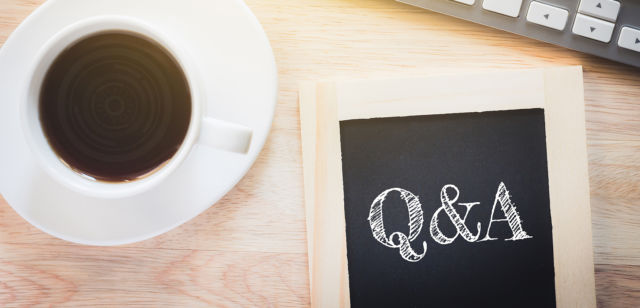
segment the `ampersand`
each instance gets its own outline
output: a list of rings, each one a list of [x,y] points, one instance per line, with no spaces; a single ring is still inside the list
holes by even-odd
[[[440,198],[441,196],[441,207],[439,207],[433,215],[430,225],[430,232],[433,239],[440,244],[449,244],[452,242],[460,235],[469,242],[475,242],[478,238],[480,234],[481,225],[478,221],[477,228],[477,232],[474,236],[465,224],[465,221],[469,212],[474,205],[479,204],[479,202],[469,203],[459,203],[466,207],[466,211],[462,219],[453,206],[457,200],[459,195],[459,189],[454,185],[449,184],[444,186],[441,191]],[[456,235],[452,237],[447,237],[440,229],[438,225],[438,215],[443,209],[455,227],[457,231]],[[454,194],[451,198],[447,192],[447,189],[454,189]]]

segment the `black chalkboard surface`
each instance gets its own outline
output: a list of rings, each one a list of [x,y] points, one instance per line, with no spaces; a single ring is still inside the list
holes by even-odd
[[[554,264],[545,132],[545,117],[543,108],[516,110],[349,120],[340,121],[340,129],[350,302],[352,307],[555,307]]]

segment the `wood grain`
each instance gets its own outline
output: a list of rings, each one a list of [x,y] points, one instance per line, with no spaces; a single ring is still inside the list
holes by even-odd
[[[29,306],[47,304],[70,304],[86,306],[134,304],[144,306],[157,306],[161,304],[178,307],[205,306],[232,307],[303,306],[306,302],[306,277],[295,273],[306,273],[305,255],[292,253],[262,253],[183,249],[154,249],[130,247],[101,248],[91,247],[61,246],[44,248],[28,244],[4,244],[0,250],[2,257],[0,264],[0,307]]]
[[[4,201],[0,201],[0,307],[29,306],[37,303],[67,306],[131,305],[144,306],[306,306],[309,302],[305,231],[297,92],[299,81],[341,77],[357,78],[422,75],[428,73],[455,73],[478,69],[539,67],[563,65],[583,65],[584,73],[594,252],[598,303],[602,307],[640,307],[640,202],[640,70],[387,0],[246,0],[262,24],[272,44],[279,71],[279,95],[274,124],[265,148],[249,173],[225,198],[197,218],[166,234],[137,244],[111,248],[82,247],[53,238],[39,231],[20,218]],[[0,0],[0,45],[15,28],[43,0]],[[242,230],[240,221],[250,228]]]

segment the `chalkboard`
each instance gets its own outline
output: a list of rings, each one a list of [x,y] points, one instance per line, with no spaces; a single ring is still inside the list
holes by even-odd
[[[364,80],[342,80],[301,83],[300,108],[311,307],[596,307],[582,76],[581,67],[552,68]]]
[[[544,108],[349,120],[340,121],[340,144],[341,148],[349,291],[351,307],[555,307],[554,262],[548,174]]]

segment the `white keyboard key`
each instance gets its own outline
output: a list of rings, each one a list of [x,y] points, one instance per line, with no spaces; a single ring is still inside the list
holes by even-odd
[[[611,0],[581,0],[578,11],[581,13],[604,19],[612,22],[616,21],[620,7],[620,2]]]
[[[522,5],[522,0],[484,0],[482,6],[484,9],[512,17],[518,17],[520,9]]]
[[[618,41],[618,46],[635,51],[640,52],[640,30],[627,27],[623,27],[620,34]]]
[[[575,34],[592,39],[600,41],[606,43],[610,42],[613,31],[615,24],[595,18],[580,14],[576,14],[576,16],[572,31]]]
[[[475,0],[455,0],[453,1],[469,5],[473,5],[475,2]]]
[[[565,27],[568,17],[568,11],[563,9],[545,4],[533,0],[530,4],[526,17],[527,21],[551,28],[562,31]]]

